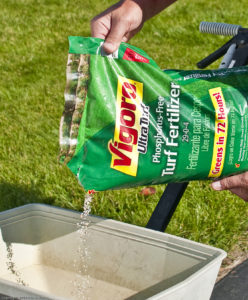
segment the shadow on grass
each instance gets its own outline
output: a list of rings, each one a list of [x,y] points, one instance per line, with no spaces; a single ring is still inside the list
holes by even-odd
[[[32,185],[31,187],[29,186],[13,184],[5,182],[0,182],[0,211],[6,210],[12,208],[30,203],[39,203],[50,204],[50,205],[54,204],[54,199],[50,197],[46,197],[42,192],[40,189],[40,187]]]

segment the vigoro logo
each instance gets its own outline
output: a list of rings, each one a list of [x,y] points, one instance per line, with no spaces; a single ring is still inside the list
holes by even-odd
[[[116,121],[114,135],[114,140],[111,139],[108,144],[109,151],[112,155],[111,166],[114,169],[131,176],[136,176],[137,172],[139,155],[138,148],[138,139],[140,131],[140,120],[142,112],[140,108],[143,97],[143,84],[139,82],[120,76],[118,76],[117,98],[116,107]]]

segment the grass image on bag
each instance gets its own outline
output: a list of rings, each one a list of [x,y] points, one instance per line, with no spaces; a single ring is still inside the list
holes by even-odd
[[[248,67],[243,67],[230,69],[194,71],[170,70],[162,71],[152,59],[143,51],[133,46],[123,43],[113,55],[104,55],[101,50],[103,40],[95,38],[69,37],[70,44],[67,68],[67,79],[65,95],[65,107],[60,126],[60,160],[65,163],[76,176],[85,189],[97,191],[163,183],[206,179],[221,177],[248,170],[248,159],[247,155],[248,143],[248,111],[247,107],[248,91]]]

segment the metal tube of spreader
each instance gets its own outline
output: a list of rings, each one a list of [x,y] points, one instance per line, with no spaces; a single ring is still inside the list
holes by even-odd
[[[231,44],[231,45],[223,58],[219,67],[219,69],[228,68],[232,60],[234,53],[236,50],[237,45],[235,43]]]

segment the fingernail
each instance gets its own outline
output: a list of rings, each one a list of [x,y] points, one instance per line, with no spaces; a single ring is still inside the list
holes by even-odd
[[[214,181],[216,182],[212,182],[212,187],[214,190],[218,190],[218,191],[222,190],[222,187],[220,181]]]
[[[107,52],[109,54],[113,53],[115,50],[114,45],[108,42],[105,42],[103,46],[106,53]]]

